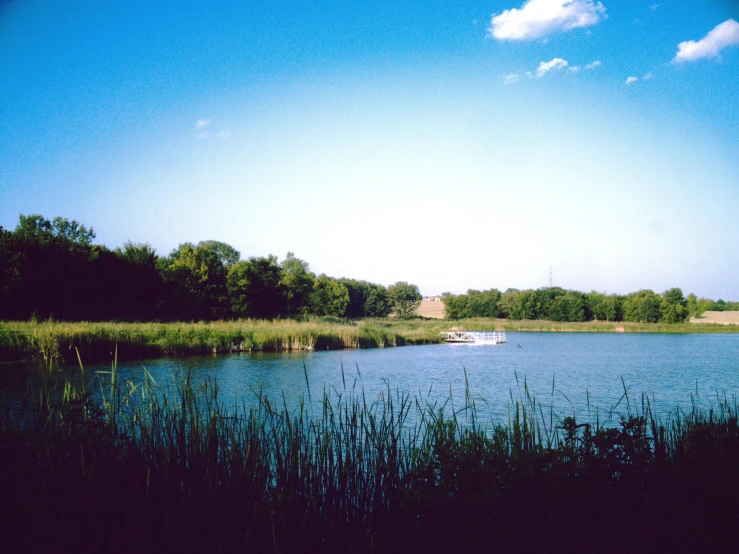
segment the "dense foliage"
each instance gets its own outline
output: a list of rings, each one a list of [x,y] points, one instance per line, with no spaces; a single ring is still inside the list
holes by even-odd
[[[93,243],[95,232],[74,220],[57,217],[50,221],[36,214],[21,217],[14,231],[0,229],[0,320],[53,319],[71,321],[206,321],[241,318],[269,319],[312,315],[354,318],[395,316],[406,318],[414,316],[422,298],[417,286],[401,281],[388,287],[360,280],[313,274],[308,264],[290,252],[282,262],[276,256],[241,258],[241,254],[230,245],[213,240],[181,244],[166,257],[159,257],[150,245],[128,242],[114,250]],[[739,302],[698,298],[692,293],[685,297],[679,288],[670,289],[659,295],[648,289],[625,295],[577,292],[554,287],[535,290],[471,290],[461,295],[443,294],[448,319],[479,317],[524,320],[542,319],[559,322],[608,321],[680,323],[707,310],[739,310]]]
[[[0,319],[28,319],[150,321],[192,321],[243,318],[271,318],[316,315],[357,318],[413,315],[415,299],[420,300],[417,286],[401,282],[388,288],[379,284],[314,274],[306,262],[289,253],[281,263],[276,256],[241,258],[241,253],[229,245],[215,240],[181,244],[166,257],[159,257],[150,245],[127,242],[123,247],[113,250],[92,243],[96,233],[77,222],[58,217],[50,221],[39,215],[21,216],[15,231],[0,229]]]
[[[720,300],[716,302],[690,294],[686,298],[680,288],[672,288],[658,295],[651,290],[643,290],[625,295],[612,294],[608,295],[594,291],[587,293],[552,287],[533,290],[508,289],[504,292],[494,289],[484,291],[470,290],[466,294],[458,295],[447,293],[443,295],[447,318],[452,319],[483,317],[505,318],[516,320],[545,320],[563,322],[604,321],[608,322],[623,321],[645,323],[681,323],[708,310],[722,310],[739,309],[739,303]]]

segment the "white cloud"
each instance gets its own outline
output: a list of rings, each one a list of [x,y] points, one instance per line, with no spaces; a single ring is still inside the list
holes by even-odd
[[[579,66],[573,66],[568,69],[568,70],[570,73],[577,74],[581,69],[581,67]]]
[[[594,25],[604,18],[606,9],[601,2],[595,2],[591,0],[528,0],[518,9],[510,9],[492,17],[491,24],[488,30],[491,36],[499,40],[527,40],[541,37],[555,31],[564,31]]]
[[[629,85],[630,85],[638,81],[639,80],[638,77],[633,76],[629,76],[626,80],[626,84]]]
[[[505,77],[503,83],[505,85],[513,84],[514,83],[518,82],[520,76],[516,73],[513,74],[510,74]]]
[[[653,4],[649,6],[650,10],[655,11],[661,5],[657,4]]]
[[[643,76],[642,79],[643,80],[652,80],[654,77],[652,73],[650,72],[649,72]]]
[[[227,140],[231,135],[230,131],[228,129],[224,129],[218,133],[218,137],[222,140]]]
[[[211,119],[198,119],[194,126],[195,129],[202,129],[206,127],[211,123]]]
[[[597,60],[585,65],[584,68],[586,70],[593,70],[601,66],[603,64],[598,60]]]
[[[678,46],[678,51],[673,61],[676,63],[688,61],[694,61],[703,58],[710,58],[717,57],[723,49],[731,45],[739,44],[739,23],[732,18],[718,25],[713,29],[702,39],[698,41],[689,41],[681,42]]]
[[[568,62],[561,58],[554,58],[548,62],[541,62],[536,72],[537,77],[541,78],[547,73],[552,70],[560,70],[568,66]]]

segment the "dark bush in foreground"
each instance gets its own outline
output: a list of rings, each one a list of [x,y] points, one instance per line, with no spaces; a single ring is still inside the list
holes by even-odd
[[[616,429],[579,423],[570,418],[546,421],[532,398],[513,405],[510,425],[481,428],[472,403],[447,417],[444,412],[389,390],[372,404],[359,395],[323,397],[321,417],[311,418],[307,406],[290,414],[262,396],[256,409],[229,410],[219,403],[215,384],[196,391],[185,381],[168,397],[149,380],[137,385],[114,381],[98,392],[99,401],[68,384],[58,400],[44,393],[39,401],[4,400],[0,424],[0,488],[3,502],[2,535],[6,552],[237,552],[378,551],[382,552],[491,551],[641,552],[737,550],[739,476],[735,470],[739,446],[736,406],[723,402],[715,411],[682,413],[661,425],[652,417],[648,406],[624,418]]]

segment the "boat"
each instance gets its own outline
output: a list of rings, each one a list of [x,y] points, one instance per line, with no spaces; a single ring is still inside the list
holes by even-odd
[[[506,336],[505,332],[458,331],[440,332],[441,338],[444,342],[454,344],[496,345],[506,343]]]

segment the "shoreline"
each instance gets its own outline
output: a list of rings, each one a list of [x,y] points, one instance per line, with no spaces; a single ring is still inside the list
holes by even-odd
[[[77,352],[84,362],[112,360],[117,351],[128,359],[191,355],[203,355],[245,352],[293,352],[303,350],[330,350],[389,347],[440,343],[439,332],[453,330],[571,333],[652,333],[675,334],[713,333],[730,334],[739,332],[739,325],[714,323],[667,324],[595,321],[575,323],[565,323],[537,320],[510,321],[502,319],[493,320],[481,318],[455,321],[422,318],[406,320],[384,319],[345,320],[334,318],[312,318],[304,321],[290,320],[240,320],[234,321],[155,323],[79,322],[0,322],[0,362],[18,362],[33,359],[52,364],[60,361],[77,363]]]

